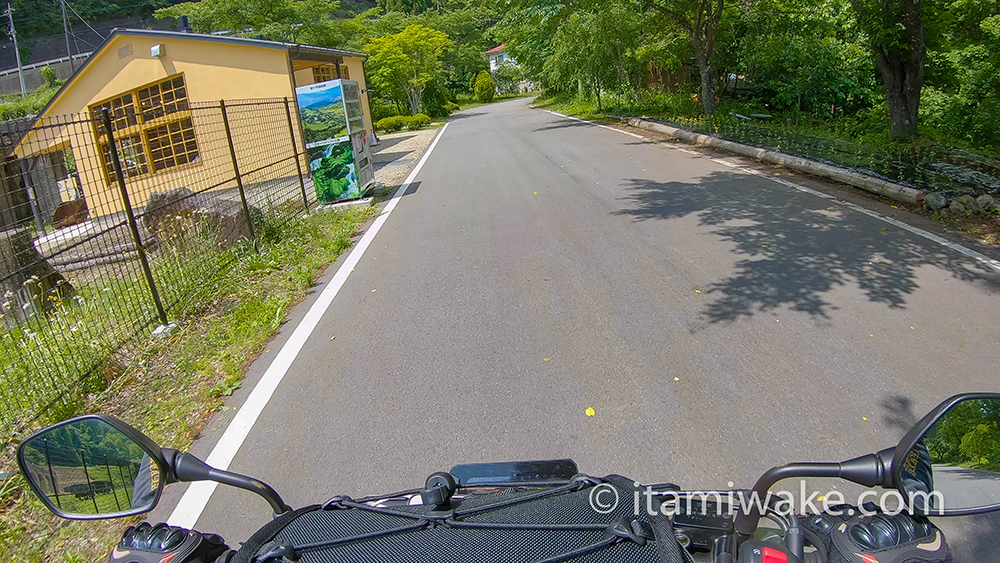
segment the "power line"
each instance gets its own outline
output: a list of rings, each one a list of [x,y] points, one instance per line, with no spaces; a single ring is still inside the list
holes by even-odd
[[[103,40],[105,37],[94,29],[68,2],[64,2],[64,5],[70,9],[91,31]]]

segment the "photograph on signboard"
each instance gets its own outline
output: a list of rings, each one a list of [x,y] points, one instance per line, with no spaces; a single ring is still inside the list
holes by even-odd
[[[323,202],[332,202],[361,197],[357,175],[355,169],[354,154],[349,140],[343,141],[309,149],[310,170],[318,199]]]
[[[347,122],[341,85],[339,81],[319,83],[297,89],[296,93],[307,146],[314,143],[330,139],[348,136]]]

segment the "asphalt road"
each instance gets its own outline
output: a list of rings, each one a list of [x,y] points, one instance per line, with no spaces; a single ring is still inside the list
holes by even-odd
[[[456,113],[431,156],[349,278],[284,378],[229,468],[271,483],[293,507],[322,501],[335,494],[361,495],[420,486],[427,474],[464,462],[570,457],[588,474],[618,473],[646,482],[674,481],[690,489],[749,485],[770,466],[792,461],[837,461],[893,445],[907,428],[940,400],[962,390],[998,390],[996,353],[1000,348],[1000,274],[960,253],[838,204],[700,156],[558,116],[513,101]],[[197,525],[240,542],[270,518],[266,503],[240,490],[218,487]],[[994,520],[965,519],[951,524],[968,553],[1000,553],[1000,528]],[[237,407],[288,335],[286,330],[254,366],[246,384],[232,399]],[[206,456],[225,426],[225,415],[209,427],[192,451]],[[183,487],[172,486],[158,514],[165,518]],[[289,328],[303,315],[309,300],[293,313]]]

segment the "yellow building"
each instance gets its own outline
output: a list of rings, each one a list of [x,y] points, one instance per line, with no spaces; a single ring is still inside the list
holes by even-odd
[[[105,128],[91,118],[107,108],[114,117],[112,125],[133,207],[143,206],[152,192],[177,187],[199,190],[232,187],[232,162],[220,111],[200,103],[268,98],[269,104],[253,106],[244,102],[227,104],[241,171],[249,170],[258,154],[273,160],[277,150],[304,152],[299,124],[292,105],[294,127],[289,128],[282,98],[295,99],[295,87],[338,78],[347,78],[359,82],[366,128],[372,124],[363,68],[365,54],[337,49],[264,40],[170,31],[116,29],[45,107],[32,128],[13,149],[13,153],[24,159],[53,153],[76,166],[78,181],[93,217],[122,211],[122,200],[114,195],[117,190]],[[285,162],[286,174],[295,174],[295,160]]]

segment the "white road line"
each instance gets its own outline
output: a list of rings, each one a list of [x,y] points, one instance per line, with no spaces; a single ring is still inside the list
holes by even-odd
[[[716,158],[711,158],[713,162],[763,177],[780,184],[817,197],[834,201],[845,207],[887,223],[965,255],[1000,272],[1000,260],[995,260],[986,255],[914,226],[852,203],[781,178],[777,178],[758,170]],[[544,110],[560,117],[582,121],[634,137],[645,138],[633,133],[591,121],[549,110]],[[702,157],[701,153],[679,147],[670,147],[685,153]]]
[[[563,114],[549,110],[542,110],[551,114],[558,115],[556,116],[587,123],[606,129],[631,136],[640,139],[645,139],[645,137],[631,132],[598,123],[592,121],[579,118]]]
[[[992,268],[1000,271],[1000,261],[922,229],[913,226],[879,213],[840,199],[828,194],[747,167],[722,160],[713,158],[712,161],[721,164],[763,177],[775,182],[821,198],[834,201],[839,204],[907,231],[956,251]],[[544,111],[566,118],[585,122],[640,138],[644,138],[636,134],[549,110]],[[670,147],[676,150],[696,156],[702,156],[702,154],[688,149],[677,147]]]
[[[814,196],[833,201],[845,207],[887,223],[941,245],[958,252],[994,269],[1000,272],[1000,262],[981,253],[927,231],[850,202],[839,199],[834,196],[806,187],[784,179],[778,178],[754,169],[740,166],[740,170],[763,177],[775,182]]]
[[[215,469],[227,469],[258,418],[300,351],[346,281],[348,277],[432,152],[447,128],[447,122],[381,214],[373,223],[339,269],[280,350],[232,421],[211,453],[205,461]],[[170,525],[194,529],[218,483],[207,481],[199,481],[191,484],[168,519]]]

